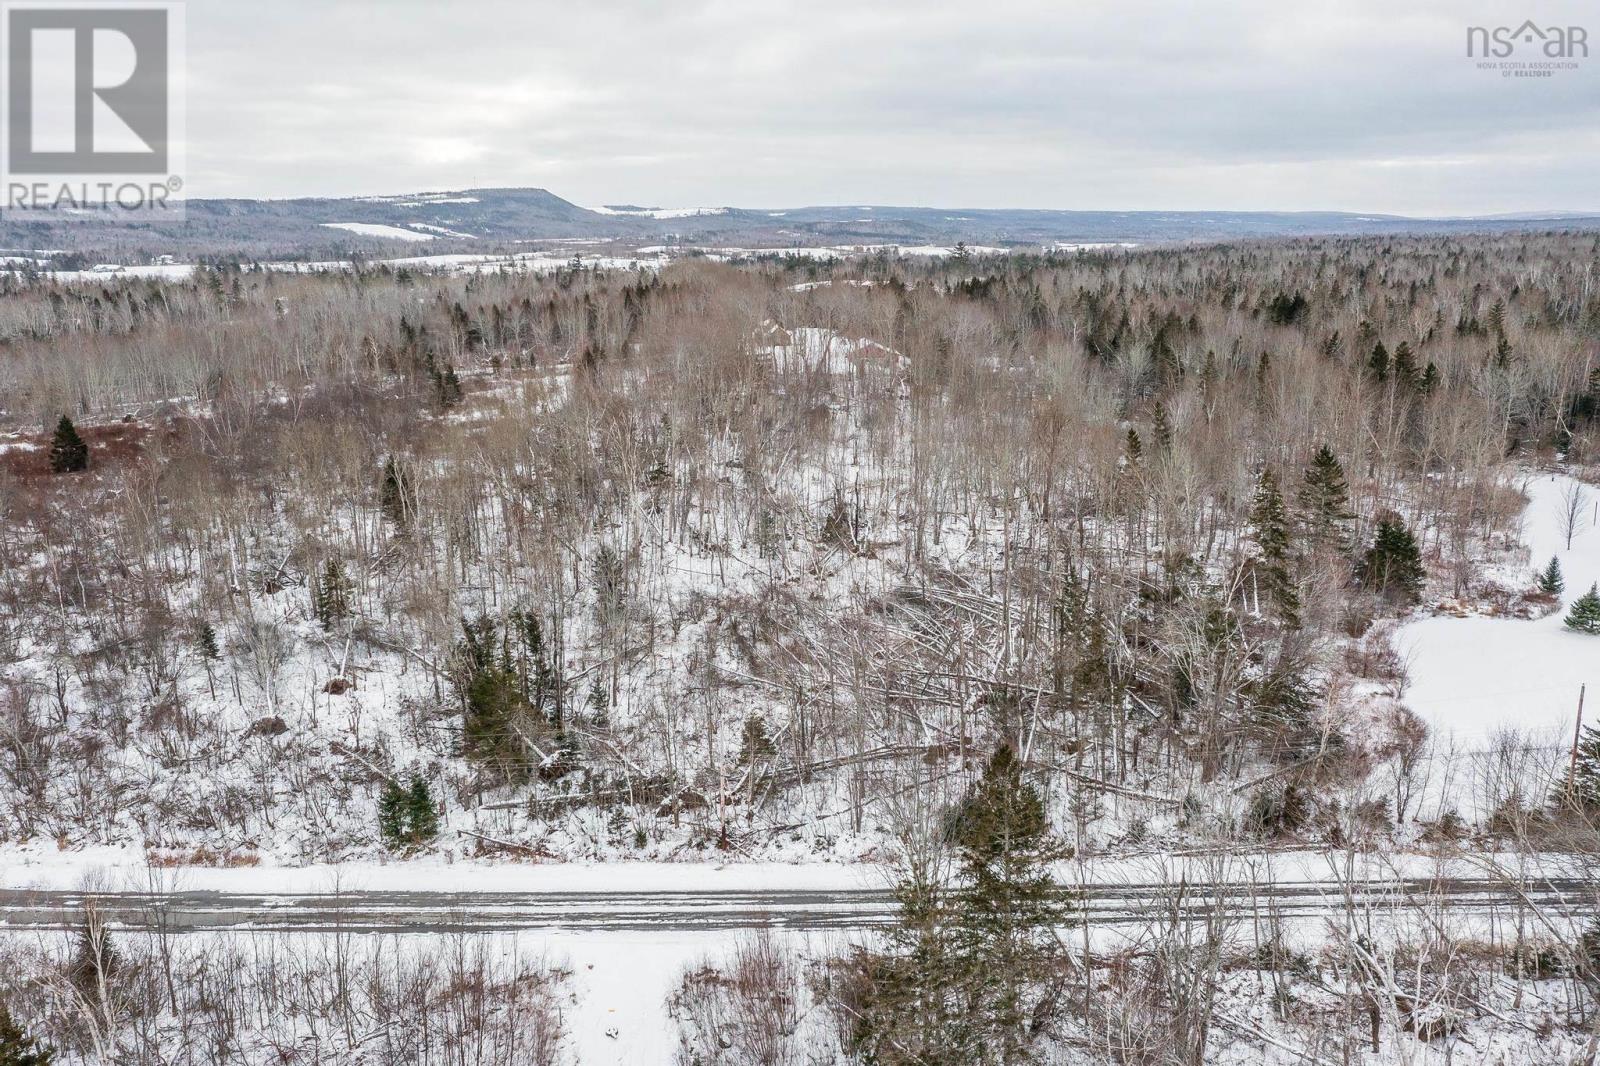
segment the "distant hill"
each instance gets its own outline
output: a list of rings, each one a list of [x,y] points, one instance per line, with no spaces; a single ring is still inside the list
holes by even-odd
[[[873,205],[760,209],[644,207],[624,204],[585,209],[544,189],[491,188],[352,198],[191,200],[183,225],[0,222],[0,246],[7,250],[68,249],[123,262],[154,254],[256,258],[311,258],[393,253],[398,248],[435,251],[497,250],[520,242],[561,240],[626,245],[672,244],[774,248],[810,245],[860,244],[1034,246],[1061,243],[1152,243],[1296,236],[1549,229],[1600,229],[1600,216],[1564,212],[1479,218],[1418,218],[1333,212],[1213,212],[998,210]]]

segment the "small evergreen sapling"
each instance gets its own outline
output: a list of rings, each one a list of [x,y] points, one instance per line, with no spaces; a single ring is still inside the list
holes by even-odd
[[[408,786],[403,786],[396,778],[385,782],[378,804],[378,817],[380,834],[386,845],[395,850],[428,842],[437,836],[439,827],[439,816],[430,787],[420,775],[412,774]]]
[[[415,844],[430,841],[438,835],[439,817],[429,785],[422,777],[414,775],[407,791],[406,810],[410,840]]]
[[[1373,543],[1364,556],[1359,573],[1362,583],[1368,588],[1384,596],[1405,603],[1414,603],[1420,598],[1425,578],[1425,573],[1416,539],[1396,514],[1380,518]]]
[[[105,988],[122,969],[121,955],[113,945],[110,932],[99,918],[89,918],[80,929],[74,956],[68,968],[67,975],[75,990],[86,1000],[92,1003],[102,1003]]]
[[[1557,557],[1552,556],[1547,566],[1540,574],[1538,578],[1538,587],[1541,592],[1548,595],[1559,596],[1565,589],[1564,578],[1561,571]]]
[[[406,821],[408,797],[407,792],[395,780],[389,780],[385,784],[378,803],[378,817],[380,834],[386,845],[392,848],[398,848],[406,843],[407,832]]]
[[[1600,635],[1600,587],[1593,583],[1590,589],[1573,603],[1565,620],[1565,627],[1578,632],[1594,635]]]
[[[325,565],[322,576],[315,584],[313,592],[313,614],[325,629],[330,629],[350,614],[354,588],[337,559],[329,559]]]
[[[64,415],[60,419],[52,440],[49,456],[51,471],[56,474],[78,472],[88,469],[89,463],[89,447],[77,432],[70,418]]]

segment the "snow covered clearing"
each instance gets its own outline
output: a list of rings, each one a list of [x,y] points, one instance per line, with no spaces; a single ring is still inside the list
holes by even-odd
[[[339,222],[335,223],[323,223],[323,227],[348,231],[363,236],[385,238],[416,242],[429,241],[435,239],[434,235],[382,224],[351,222]]]
[[[1527,587],[1553,556],[1558,560],[1566,580],[1560,609],[1541,619],[1436,616],[1413,621],[1400,628],[1396,640],[1409,663],[1411,682],[1404,701],[1428,720],[1436,735],[1479,745],[1496,731],[1507,729],[1571,732],[1580,688],[1589,686],[1589,722],[1600,721],[1600,638],[1570,631],[1563,624],[1567,606],[1600,578],[1600,529],[1593,517],[1600,490],[1562,474],[1540,473],[1529,476],[1523,487],[1530,501],[1523,517],[1523,538],[1528,548],[1526,564],[1504,575],[1511,587]],[[1581,494],[1569,549],[1564,518],[1570,491]]]
[[[677,208],[645,208],[600,206],[589,209],[601,215],[645,217],[661,220],[689,218],[703,216],[713,216],[727,214],[730,209],[726,207],[711,208],[699,207]]]

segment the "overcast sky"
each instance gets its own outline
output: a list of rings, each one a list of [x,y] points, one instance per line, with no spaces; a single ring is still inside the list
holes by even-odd
[[[1555,209],[1600,210],[1600,8],[1593,3],[1488,4],[1472,0],[1140,2],[865,0],[567,0],[369,0],[188,0],[188,192],[195,196],[351,195],[487,186],[542,186],[578,204],[769,207],[844,204],[1101,209],[1330,209],[1417,214],[1463,214]],[[1466,26],[1522,22],[1592,27],[1596,57],[1550,79],[1509,79],[1466,58]]]

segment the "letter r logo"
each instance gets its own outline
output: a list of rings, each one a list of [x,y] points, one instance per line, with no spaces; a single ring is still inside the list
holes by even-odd
[[[168,11],[160,8],[116,7],[93,8],[8,5],[6,9],[6,74],[9,172],[15,174],[159,174],[168,170],[169,128],[169,84]]]

